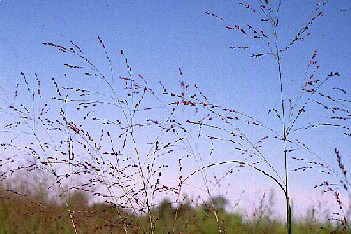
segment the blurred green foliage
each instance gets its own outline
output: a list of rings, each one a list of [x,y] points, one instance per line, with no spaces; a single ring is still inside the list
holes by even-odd
[[[213,197],[199,205],[194,205],[189,202],[184,202],[176,206],[169,199],[165,199],[152,209],[149,215],[134,214],[126,210],[117,208],[112,205],[99,203],[91,204],[89,195],[81,191],[72,192],[68,200],[68,206],[61,200],[49,197],[46,187],[42,184],[30,189],[31,184],[20,183],[16,186],[8,182],[0,187],[0,233],[75,233],[67,210],[70,209],[78,233],[124,233],[123,223],[127,225],[128,233],[218,233],[218,228],[214,214],[215,209],[219,220],[220,226],[224,233],[286,233],[285,224],[270,217],[271,213],[266,206],[269,212],[260,211],[262,215],[257,215],[251,220],[245,219],[244,214],[226,212],[228,200],[221,196]],[[348,233],[331,224],[327,219],[324,223],[313,221],[310,216],[295,223],[293,227],[294,233]],[[149,221],[151,216],[155,223],[155,227],[151,230]]]

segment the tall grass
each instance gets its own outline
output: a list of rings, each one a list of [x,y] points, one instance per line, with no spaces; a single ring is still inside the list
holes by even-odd
[[[2,183],[0,190],[0,233],[70,233],[74,232],[83,233],[120,233],[126,230],[131,233],[149,233],[144,228],[148,226],[149,218],[146,214],[135,214],[130,210],[117,209],[112,205],[104,203],[91,203],[89,194],[81,191],[72,193],[70,199],[71,211],[75,221],[75,227],[72,227],[70,218],[67,214],[65,199],[58,199],[52,194],[46,197],[42,195],[48,193],[49,182],[44,186],[37,189],[35,176],[29,182],[26,177],[19,176]],[[210,199],[197,206],[189,201],[175,204],[165,198],[151,210],[150,214],[157,222],[153,233],[218,233],[213,214]],[[252,214],[227,212],[225,208],[226,200],[222,197],[212,197],[217,213],[221,218],[220,222],[225,233],[283,233],[285,224],[273,218],[270,211],[271,207],[266,206],[266,198],[264,194],[258,201],[258,206]],[[303,219],[295,221],[294,227],[295,233],[344,233],[341,227],[333,226],[327,219],[323,222],[312,221],[313,216],[307,216]],[[123,223],[119,218],[122,213],[125,218]],[[178,211],[178,220],[173,218]],[[140,224],[134,221],[140,219]],[[249,214],[250,218],[244,218]],[[126,229],[124,223],[128,224]]]
[[[273,181],[284,194],[286,202],[286,214],[287,232],[292,234],[292,207],[289,189],[289,178],[292,171],[303,171],[316,168],[322,172],[328,174],[334,171],[309,145],[308,141],[303,141],[297,133],[315,128],[324,127],[339,128],[344,130],[341,134],[348,135],[349,128],[347,124],[330,121],[330,119],[343,119],[329,116],[330,111],[334,113],[340,110],[338,100],[332,98],[331,94],[327,94],[321,91],[334,77],[340,77],[339,72],[332,72],[322,75],[318,73],[320,66],[317,59],[317,49],[315,49],[307,66],[309,74],[295,94],[291,95],[290,84],[284,75],[284,58],[297,44],[310,36],[310,30],[314,23],[324,15],[323,10],[329,2],[317,3],[312,16],[291,41],[281,41],[279,33],[279,15],[282,5],[282,1],[259,1],[258,5],[240,4],[264,23],[260,26],[248,24],[244,25],[229,25],[228,21],[222,17],[210,12],[205,13],[226,23],[226,29],[236,31],[240,34],[249,37],[254,41],[258,41],[262,46],[258,52],[254,52],[249,56],[253,58],[270,57],[275,62],[277,73],[277,82],[280,90],[277,96],[280,100],[280,105],[269,110],[268,114],[273,113],[280,123],[280,130],[266,121],[257,119],[236,109],[223,107],[207,103],[207,98],[200,92],[191,96],[204,98],[192,100],[193,106],[207,108],[209,115],[202,119],[187,121],[192,124],[207,128],[229,135],[228,139],[214,135],[207,136],[212,140],[232,142],[233,148],[248,157],[244,159],[230,160],[205,166],[201,169],[232,163],[250,167]],[[264,150],[262,143],[275,138],[282,147],[280,154],[284,165],[278,165],[274,163],[275,159],[270,158]],[[256,142],[245,134],[244,128],[237,123],[241,120],[248,125],[265,129],[268,133]],[[307,124],[300,120],[308,117],[309,106],[316,104],[322,106],[326,111],[322,119],[313,119]],[[314,156],[318,160],[313,160],[303,157],[295,157],[297,151],[302,151]],[[291,169],[292,161],[303,161],[307,164]],[[247,50],[252,46],[238,45],[230,48]],[[213,123],[216,117],[220,123]],[[268,31],[264,24],[269,25]],[[284,173],[279,173],[281,167]],[[344,110],[341,112],[349,112]]]
[[[320,92],[332,79],[341,76],[338,72],[320,74],[316,48],[312,49],[310,61],[306,61],[309,73],[296,93],[289,89],[289,82],[284,75],[284,56],[301,41],[309,37],[312,24],[323,16],[323,9],[328,2],[317,4],[312,16],[291,41],[281,42],[279,36],[279,13],[282,2],[258,1],[256,5],[240,4],[261,20],[262,25],[230,25],[225,19],[210,12],[205,13],[225,23],[224,27],[250,38],[260,44],[261,51],[252,51],[247,55],[252,59],[272,58],[277,69],[276,78],[279,91],[276,95],[280,104],[267,111],[279,123],[261,120],[236,108],[226,107],[212,103],[197,85],[186,82],[186,72],[179,68],[179,87],[170,90],[161,83],[157,85],[136,72],[127,57],[127,52],[119,51],[125,71],[116,76],[114,61],[101,37],[97,38],[106,59],[105,65],[98,66],[73,40],[66,46],[50,42],[42,44],[66,54],[69,59],[64,65],[65,72],[51,79],[51,84],[35,75],[30,78],[21,72],[22,81],[17,84],[14,93],[2,98],[3,105],[2,112],[12,118],[1,133],[7,134],[1,146],[5,157],[1,164],[3,172],[0,176],[3,181],[11,175],[20,171],[46,171],[54,179],[49,189],[54,188],[61,204],[53,204],[51,199],[39,201],[36,212],[45,207],[53,212],[56,220],[66,216],[63,222],[50,223],[47,230],[54,232],[58,229],[69,232],[130,232],[157,233],[166,230],[175,233],[181,232],[272,233],[281,233],[283,224],[270,219],[272,204],[264,205],[265,194],[251,221],[243,222],[241,215],[227,214],[219,199],[213,196],[222,182],[236,170],[252,169],[275,184],[285,197],[286,209],[286,231],[290,233],[309,227],[310,233],[327,231],[334,228],[328,221],[324,224],[315,223],[293,224],[290,188],[291,171],[303,171],[316,168],[327,175],[337,171],[329,166],[303,139],[304,131],[322,127],[340,128],[346,136],[350,128],[339,118],[329,119],[330,112],[348,112],[338,107],[340,101],[334,98],[332,92],[343,90],[339,88],[329,90],[332,94]],[[194,207],[195,202],[186,203],[185,187],[198,186],[200,179],[204,185],[202,191],[210,199],[200,207]],[[322,118],[306,123],[303,118],[308,118],[309,105],[321,106],[325,111]],[[215,158],[216,147],[233,150],[231,159],[222,161]],[[282,146],[278,154],[284,163],[279,165],[270,154],[268,142]],[[339,152],[336,152],[339,168],[344,176],[342,184],[347,192],[349,185]],[[46,224],[36,225],[37,216],[33,216],[29,229],[41,232]],[[253,137],[249,134],[252,129],[260,129],[263,135]],[[171,201],[157,205],[161,197],[170,197]],[[349,214],[340,220],[347,230]],[[93,222],[83,225],[82,220],[91,215]],[[247,50],[251,47],[239,45],[231,48]],[[98,203],[105,203],[91,206],[87,197]],[[8,213],[12,204],[5,204],[3,209]],[[341,200],[336,191],[335,196],[341,208]],[[306,157],[297,157],[296,152],[302,152]],[[15,190],[7,188],[5,193],[11,192],[16,194]],[[30,197],[22,206],[36,199]],[[218,162],[207,161],[206,158],[214,158]],[[18,233],[21,229],[5,230]],[[218,166],[224,170],[214,171]],[[14,225],[3,224],[8,228]]]

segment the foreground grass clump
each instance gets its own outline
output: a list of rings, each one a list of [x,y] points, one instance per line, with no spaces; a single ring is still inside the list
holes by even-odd
[[[8,182],[7,185],[3,184],[0,190],[0,233],[74,233],[70,218],[67,214],[67,206],[60,200],[50,198],[46,189],[31,188],[29,183]],[[80,191],[70,193],[69,204],[70,212],[74,219],[77,233],[123,233],[126,225],[129,233],[149,233],[148,227],[149,217],[145,215],[137,215],[109,204],[99,203],[90,204],[89,195]],[[207,201],[200,205],[194,205],[189,200],[176,206],[166,199],[152,209],[151,214],[156,223],[155,233],[219,233],[212,208]],[[224,233],[284,233],[285,224],[270,217],[270,213],[261,215],[256,215],[253,219],[247,220],[247,215],[239,213],[229,213],[224,208],[228,200],[220,196],[212,198],[219,218],[221,227]],[[313,221],[308,216],[303,219],[294,223],[294,233],[346,233],[325,219],[324,223]],[[124,224],[119,220],[122,215]]]
[[[350,113],[342,102],[350,102],[333,95],[338,90],[346,94],[346,90],[326,84],[342,75],[335,71],[321,72],[316,50],[312,48],[306,61],[307,71],[297,80],[290,80],[290,64],[287,58],[292,46],[310,35],[309,29],[316,19],[322,17],[325,3],[317,3],[312,15],[292,40],[281,42],[279,23],[281,2],[258,1],[254,10],[249,4],[239,3],[255,15],[259,21],[240,25],[232,24],[213,13],[205,13],[226,23],[222,27],[243,35],[243,45],[257,41],[248,57],[259,59],[269,57],[274,60],[276,83],[268,93],[276,93],[277,102],[264,111],[268,115],[273,114],[274,121],[242,112],[235,107],[228,107],[212,103],[196,84],[192,85],[183,75],[183,71],[179,67],[179,88],[168,88],[162,84],[155,86],[132,69],[124,51],[120,50],[124,72],[115,75],[111,58],[101,37],[97,36],[109,66],[109,71],[93,63],[78,45],[71,41],[68,47],[46,41],[42,44],[73,56],[72,61],[64,64],[66,73],[51,78],[53,90],[48,89],[44,79],[40,80],[37,75],[30,80],[21,72],[22,83],[18,82],[14,94],[3,99],[5,109],[11,120],[0,132],[8,134],[0,145],[5,153],[14,152],[10,157],[4,159],[5,173],[0,174],[0,179],[22,170],[44,170],[54,177],[59,200],[53,200],[46,193],[48,186],[38,190],[24,189],[15,186],[4,187],[3,206],[4,219],[3,231],[7,232],[114,233],[283,233],[285,224],[287,233],[323,233],[338,232],[338,226],[331,225],[328,218],[320,224],[314,218],[306,217],[305,221],[294,220],[290,191],[295,172],[308,170],[323,173],[323,182],[318,187],[329,187],[325,192],[334,192],[340,210],[349,210],[334,184],[324,180],[325,175],[341,176],[324,161],[326,149],[314,149],[312,140],[320,137],[318,132],[305,133],[305,130],[328,127],[340,129],[340,134],[350,136],[348,124],[338,123],[349,118],[335,115],[340,111],[345,115]],[[222,199],[212,196],[221,185],[228,182],[228,188],[234,192],[231,180],[225,181],[233,172],[250,168],[276,185],[285,199],[285,207],[278,207],[286,212],[285,221],[275,220],[271,212],[257,212],[252,216],[240,213],[228,213],[224,206],[214,203]],[[206,192],[210,201],[203,204],[179,203],[188,185],[196,185],[201,181],[199,189]],[[349,194],[349,184],[339,151],[335,150],[345,192]],[[333,220],[338,219],[345,231],[349,226],[350,212],[333,212]],[[156,201],[161,197],[176,197],[176,202],[163,201],[160,205]],[[318,118],[312,118],[321,106],[324,112]],[[248,49],[252,47],[240,45],[231,49]],[[282,148],[272,154],[272,145]],[[94,201],[81,191],[91,192]],[[18,166],[24,159],[28,160],[28,164]],[[97,200],[105,203],[92,205]],[[225,147],[231,152],[223,154]],[[227,167],[224,171],[215,169]]]

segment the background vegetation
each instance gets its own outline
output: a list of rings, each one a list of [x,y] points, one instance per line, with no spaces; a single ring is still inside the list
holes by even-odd
[[[49,183],[40,181],[39,177],[33,176],[30,181],[23,177],[4,181],[1,187],[0,198],[0,233],[74,233],[70,218],[67,214],[67,209],[64,199],[48,194]],[[128,224],[127,229],[129,233],[149,233],[148,226],[148,217],[141,214],[137,215],[129,210],[124,210],[105,203],[90,203],[90,195],[81,191],[71,193],[69,200],[69,209],[75,221],[77,233],[119,233],[124,232],[124,223]],[[194,204],[190,198],[180,204],[174,204],[166,198],[152,209],[151,214],[156,221],[156,227],[153,233],[218,233],[216,222],[213,216],[212,205],[210,201],[205,201],[200,204]],[[221,196],[211,198],[220,220],[220,224],[225,233],[285,233],[285,225],[282,221],[275,219],[271,209],[274,204],[274,197],[269,197],[267,193],[267,197],[262,197],[258,203],[258,207],[251,213],[234,213],[226,211],[227,199]],[[293,229],[295,233],[346,233],[341,226],[332,225],[327,213],[323,223],[317,220],[312,209],[303,219],[294,221]],[[124,217],[122,222],[118,216]]]

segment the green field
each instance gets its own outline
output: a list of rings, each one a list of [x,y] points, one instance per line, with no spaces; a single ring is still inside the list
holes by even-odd
[[[259,205],[249,222],[246,214],[225,212],[224,207],[228,201],[222,197],[212,197],[213,207],[208,201],[198,206],[188,202],[184,202],[176,206],[166,199],[156,206],[149,212],[141,213],[137,215],[133,212],[117,208],[112,205],[102,204],[89,204],[89,196],[82,192],[72,192],[66,206],[64,199],[49,196],[45,187],[36,186],[29,189],[30,183],[20,183],[15,187],[13,183],[3,184],[0,194],[0,233],[76,233],[121,233],[165,233],[219,233],[219,228],[225,233],[286,233],[285,224],[272,218],[272,213],[270,207]],[[319,222],[313,216],[313,212],[309,212],[309,215],[302,219],[293,221],[293,233],[348,233],[340,227],[326,220]],[[217,224],[213,208],[215,209],[219,220],[220,228]],[[69,218],[69,211],[73,219]]]

